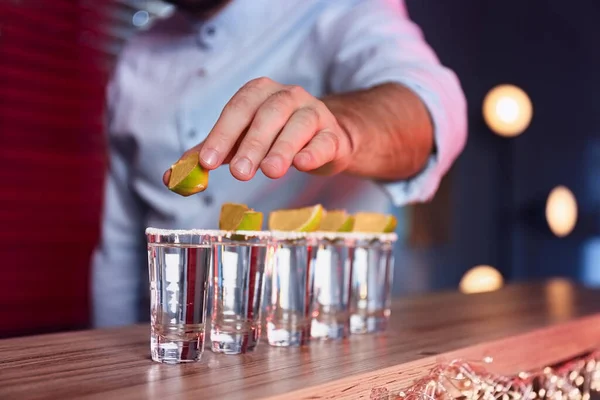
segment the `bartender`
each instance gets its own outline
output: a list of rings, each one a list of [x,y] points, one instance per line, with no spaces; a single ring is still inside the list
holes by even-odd
[[[265,213],[277,208],[297,207],[320,203],[329,208],[375,211],[431,199],[440,181],[463,148],[466,140],[466,103],[458,80],[452,71],[442,66],[399,0],[171,0],[176,12],[134,36],[123,49],[107,91],[108,129],[110,163],[106,184],[101,239],[92,261],[92,298],[95,327],[131,324],[148,319],[148,276],[144,231],[147,226],[184,229],[216,227],[221,202],[241,202]],[[200,164],[211,171],[210,186],[204,193],[183,198],[164,188],[163,173],[188,150],[198,151]]]

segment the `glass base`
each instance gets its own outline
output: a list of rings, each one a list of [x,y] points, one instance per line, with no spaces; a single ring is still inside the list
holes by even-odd
[[[173,340],[163,336],[152,333],[151,337],[151,356],[153,361],[170,364],[199,362],[202,356],[204,345],[204,333],[198,333],[194,339],[181,339]]]
[[[339,321],[334,319],[325,321],[321,320],[313,319],[311,326],[311,338],[316,339],[324,340],[333,339],[342,339],[349,336],[350,331],[349,322],[346,316],[346,321]]]
[[[227,329],[227,327],[216,325],[211,330],[211,350],[216,353],[228,354],[230,355],[237,354],[241,354],[253,351],[258,344],[260,336],[260,331],[259,327],[255,326],[245,331],[232,329]]]
[[[276,347],[298,347],[307,344],[310,340],[310,325],[297,327],[290,327],[289,325],[279,326],[271,322],[267,322],[267,336],[269,344]]]
[[[351,316],[350,321],[350,330],[351,334],[361,334],[382,332],[386,330],[389,324],[389,315],[384,315],[387,313],[383,312],[378,316],[364,316],[359,314],[355,314]]]

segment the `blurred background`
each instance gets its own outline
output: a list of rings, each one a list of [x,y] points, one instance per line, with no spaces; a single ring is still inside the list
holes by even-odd
[[[594,0],[563,1],[547,0],[488,2],[477,0],[407,0],[408,10],[442,60],[459,75],[469,103],[469,139],[465,149],[432,203],[408,207],[396,212],[403,222],[403,245],[397,250],[394,294],[399,295],[444,290],[478,291],[496,289],[505,283],[562,276],[590,286],[600,285],[600,112],[596,112],[600,90],[600,28],[600,3]],[[152,0],[0,0],[0,263],[0,337],[83,328],[89,325],[89,261],[98,237],[106,159],[103,114],[105,84],[124,41],[139,29],[147,29],[153,18],[170,13],[170,7]]]

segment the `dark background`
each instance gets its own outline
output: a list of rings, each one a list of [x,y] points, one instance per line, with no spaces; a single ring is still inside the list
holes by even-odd
[[[406,0],[410,12],[443,62],[459,74],[469,103],[469,141],[448,179],[449,235],[447,242],[430,247],[405,249],[400,256],[402,276],[395,275],[399,293],[456,288],[465,271],[477,264],[493,264],[509,282],[563,276],[589,284],[600,283],[600,124],[599,77],[600,2],[592,0],[506,0],[499,2],[476,0]],[[137,29],[132,22],[146,21],[141,9],[158,10],[151,1],[83,0],[0,0],[0,263],[0,336],[80,328],[88,325],[89,258],[98,236],[105,163],[105,147],[102,129],[104,86],[122,42]],[[512,83],[524,89],[533,101],[534,115],[530,128],[519,137],[508,139],[494,135],[483,121],[481,110],[484,96],[494,85]],[[551,234],[543,218],[544,203],[551,188],[565,184],[576,195],[580,216],[574,232],[562,240]]]

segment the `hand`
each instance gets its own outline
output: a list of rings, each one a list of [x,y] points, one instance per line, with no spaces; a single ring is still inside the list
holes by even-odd
[[[251,179],[260,168],[266,176],[274,179],[282,177],[292,165],[300,171],[328,174],[342,172],[348,165],[352,155],[352,145],[350,137],[340,126],[335,117],[323,102],[312,96],[299,86],[286,86],[267,78],[258,78],[247,83],[235,94],[225,107],[215,125],[204,142],[190,150],[199,152],[201,165],[207,169],[211,170],[229,162],[232,175],[239,180],[245,181]]]

